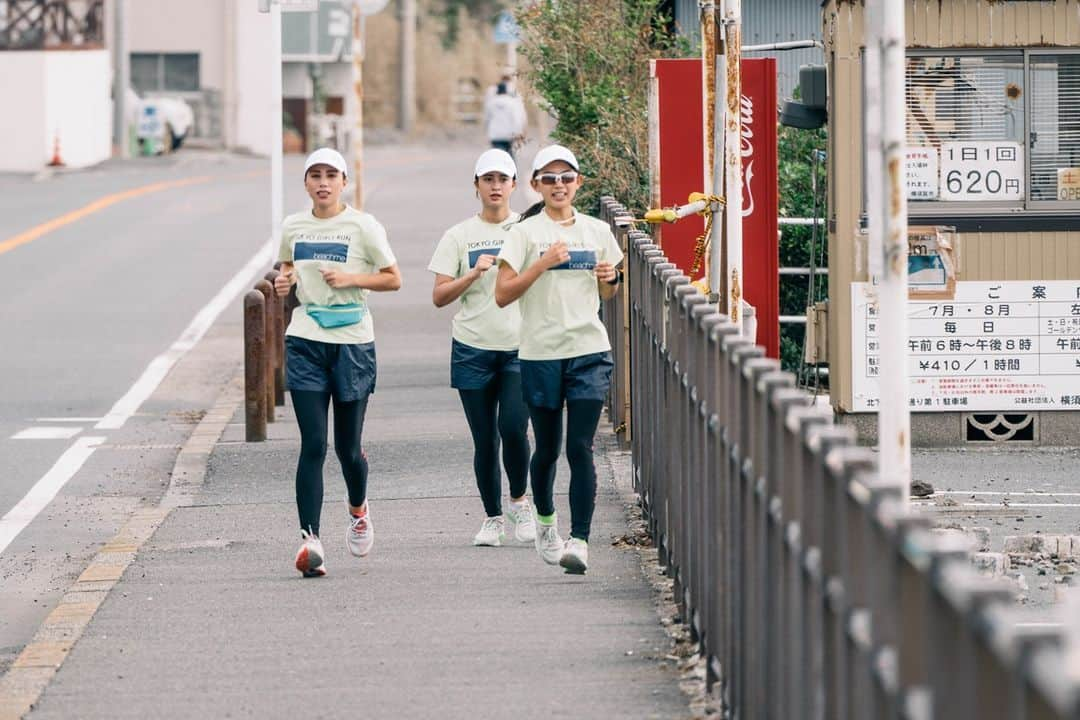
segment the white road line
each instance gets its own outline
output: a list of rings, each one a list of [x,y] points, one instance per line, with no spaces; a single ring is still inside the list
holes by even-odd
[[[1040,497],[1051,496],[1074,497],[1080,497],[1080,492],[1029,491],[976,491],[949,490],[945,491],[935,491],[935,494],[948,495],[964,495],[1011,496],[1021,497],[1025,496]]]
[[[40,426],[25,429],[13,435],[10,439],[17,440],[69,439],[82,432],[82,427],[46,427]]]
[[[154,359],[136,382],[114,406],[110,412],[96,424],[95,429],[119,429],[153,392],[179,359],[199,341],[220,314],[246,286],[250,285],[256,275],[270,260],[274,248],[272,239],[266,242],[237,274],[199,312],[180,336],[167,351]],[[54,465],[0,521],[0,554],[15,538],[49,503],[106,438],[94,436],[78,438],[60,457]]]
[[[1012,502],[1005,503],[999,502],[992,503],[986,502],[974,502],[960,503],[956,505],[946,506],[937,505],[932,501],[920,501],[912,504],[917,504],[922,507],[946,509],[959,507],[970,508],[996,508],[1000,509],[1019,508],[1080,508],[1080,503],[1034,503]]]
[[[32,520],[51,502],[58,492],[82,466],[93,453],[97,446],[104,442],[105,437],[83,437],[77,439],[60,457],[53,466],[0,521],[0,554],[4,551],[7,547]]]
[[[34,422],[45,423],[95,423],[103,419],[99,417],[48,417],[46,418],[36,418]]]
[[[141,376],[124,396],[120,398],[106,416],[95,425],[96,430],[119,429],[129,419],[155,390],[178,361],[198,342],[224,309],[230,305],[237,295],[251,284],[256,275],[268,264],[274,250],[271,238],[245,265],[199,312],[177,340],[163,353],[152,360]]]
[[[1064,623],[1060,622],[1039,622],[1034,621],[1030,622],[1019,622],[1015,623],[1014,627],[1020,629],[1055,629],[1064,627]]]

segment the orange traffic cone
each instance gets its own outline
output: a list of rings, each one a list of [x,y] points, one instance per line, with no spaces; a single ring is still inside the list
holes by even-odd
[[[60,154],[60,147],[59,132],[57,131],[54,136],[54,145],[52,158],[48,164],[49,167],[62,167],[65,165]]]

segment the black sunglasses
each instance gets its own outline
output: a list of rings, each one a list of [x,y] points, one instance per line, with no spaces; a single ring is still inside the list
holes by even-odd
[[[568,171],[561,173],[543,173],[536,176],[543,185],[554,185],[560,181],[565,185],[569,185],[577,179],[578,175],[577,171]]]

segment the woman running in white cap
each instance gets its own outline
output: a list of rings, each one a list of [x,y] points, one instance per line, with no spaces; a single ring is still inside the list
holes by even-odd
[[[304,170],[304,185],[312,201],[312,209],[288,216],[283,222],[280,252],[281,272],[275,282],[276,292],[284,297],[295,282],[300,304],[293,312],[286,335],[286,380],[301,433],[301,449],[296,474],[296,495],[302,541],[294,566],[306,577],[326,575],[326,562],[320,538],[320,519],[323,500],[323,468],[327,447],[327,413],[333,401],[335,450],[345,475],[349,520],[345,539],[351,553],[362,558],[371,550],[374,534],[367,499],[368,464],[361,442],[368,397],[375,390],[376,364],[372,319],[366,301],[369,291],[398,291],[402,278],[382,225],[370,215],[345,205],[340,198],[347,183],[347,165],[340,152],[323,147],[308,155]]]
[[[613,297],[622,274],[616,269],[624,257],[607,223],[577,212],[572,203],[582,181],[576,156],[566,147],[554,145],[541,149],[533,160],[531,185],[544,199],[525,212],[521,221],[512,227],[500,253],[495,298],[501,308],[518,300],[523,320],[519,354],[523,389],[537,445],[531,461],[530,473],[537,518],[536,549],[547,563],[561,565],[567,572],[584,573],[588,565],[588,542],[595,503],[596,481],[592,443],[610,383],[612,364],[609,339],[598,314],[601,300]],[[569,538],[563,543],[558,533],[553,488],[562,432],[562,407],[566,405],[566,455],[571,471],[569,491],[571,526]]]
[[[517,357],[521,319],[516,305],[500,309],[494,302],[495,271],[491,270],[507,235],[506,228],[519,217],[509,209],[510,196],[516,186],[516,166],[510,154],[496,148],[483,153],[475,164],[473,181],[482,211],[447,230],[438,244],[428,267],[435,275],[432,301],[439,308],[461,299],[461,307],[452,322],[451,386],[458,391],[474,443],[473,469],[486,516],[472,543],[478,546],[500,546],[505,538],[507,519],[518,542],[534,542],[535,534],[534,516],[527,497],[529,450],[527,435],[528,413],[522,398],[520,370]],[[510,502],[504,520],[499,452],[502,445],[502,463],[509,481]]]

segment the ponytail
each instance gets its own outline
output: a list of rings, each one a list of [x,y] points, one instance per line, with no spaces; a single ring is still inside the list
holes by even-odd
[[[518,220],[519,223],[529,218],[539,214],[543,209],[545,205],[544,201],[541,200],[531,206],[521,214]]]

